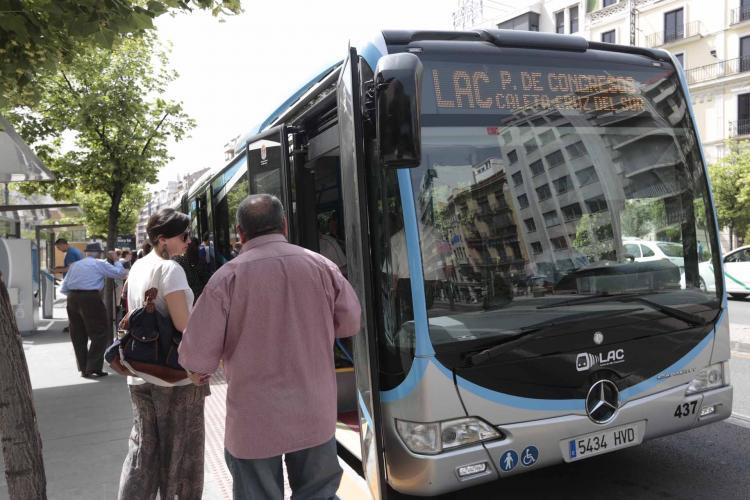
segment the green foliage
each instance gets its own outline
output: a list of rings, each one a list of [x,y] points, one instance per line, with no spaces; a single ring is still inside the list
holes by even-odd
[[[607,215],[597,214],[583,214],[576,227],[576,235],[572,245],[579,252],[587,257],[592,262],[609,259],[613,259],[613,240],[612,226]]]
[[[44,191],[59,199],[69,199],[80,203],[86,211],[86,223],[93,234],[106,234],[113,240],[119,231],[132,234],[136,209],[143,200],[143,185],[156,182],[158,170],[170,159],[167,148],[167,139],[181,140],[195,123],[183,112],[180,104],[166,100],[163,95],[176,74],[167,68],[166,54],[155,50],[152,34],[138,37],[125,37],[113,51],[99,48],[88,49],[53,77],[40,82],[40,101],[34,109],[20,109],[10,116],[23,138],[35,145],[35,150],[57,177],[54,183],[30,183],[23,186],[25,192]],[[74,147],[62,153],[61,145],[72,141]],[[152,63],[155,55],[159,64]]]
[[[54,73],[60,64],[69,63],[80,53],[91,47],[112,49],[124,35],[140,34],[152,29],[155,18],[168,12],[190,11],[195,8],[211,11],[213,15],[232,14],[241,12],[240,0],[4,0],[0,0],[0,87],[4,90],[0,96],[0,108],[8,108],[15,105],[33,103],[38,95],[36,83]]]
[[[628,236],[642,238],[659,230],[666,220],[666,212],[665,205],[663,200],[642,199],[625,200],[625,205],[621,215],[621,226],[623,236]]]
[[[719,225],[728,228],[738,235],[743,235],[750,230],[750,153],[745,142],[733,142],[728,143],[729,153],[715,164],[709,166],[709,171]]]

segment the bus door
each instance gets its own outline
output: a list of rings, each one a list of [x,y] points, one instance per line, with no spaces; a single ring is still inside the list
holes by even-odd
[[[368,220],[364,165],[364,144],[360,100],[361,92],[359,56],[354,48],[350,48],[337,84],[337,108],[339,132],[342,196],[344,231],[346,243],[347,273],[350,282],[357,293],[363,310],[363,327],[354,339],[354,360],[356,379],[357,404],[359,420],[362,468],[373,498],[387,498],[383,452],[378,376],[379,372],[372,292],[372,279],[368,233]]]
[[[248,158],[249,194],[271,194],[279,198],[282,203],[287,214],[292,213],[289,174],[287,131],[286,126],[282,124],[267,130],[250,139],[247,152]],[[288,217],[290,226],[292,225],[292,220]],[[289,227],[290,234],[293,228]]]

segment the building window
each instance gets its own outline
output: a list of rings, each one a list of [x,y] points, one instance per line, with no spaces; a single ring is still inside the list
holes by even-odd
[[[535,222],[533,218],[529,218],[524,220],[526,226],[529,233],[532,233],[536,231],[536,227]]]
[[[552,153],[546,156],[546,159],[550,168],[553,168],[563,164],[565,160],[561,150],[557,150]]]
[[[560,34],[564,34],[565,30],[564,15],[564,11],[560,11],[556,13],[555,14],[555,21],[556,33]]]
[[[680,67],[684,68],[684,53],[677,53],[679,54],[675,54],[675,58],[678,62],[680,66]]]
[[[516,150],[511,150],[508,154],[508,158],[509,164],[513,164],[517,162],[518,158],[518,156]]]
[[[585,186],[599,181],[598,176],[594,167],[590,166],[575,173],[581,186]]]
[[[541,243],[539,242],[532,242],[531,244],[532,252],[535,254],[539,254],[543,253],[543,249]]]
[[[560,224],[559,216],[556,210],[552,210],[543,214],[544,219],[546,227],[551,227]]]
[[[531,123],[534,127],[538,127],[545,126],[546,124],[545,120],[542,118],[536,118],[532,120]]]
[[[558,237],[556,238],[552,238],[551,241],[556,251],[557,250],[563,250],[568,248],[567,242],[565,237]]]
[[[601,35],[601,41],[605,43],[616,43],[615,30],[609,30],[611,31],[603,32]]]
[[[619,1],[617,0],[603,0],[603,7],[607,7],[615,4]]]
[[[585,155],[587,151],[582,141],[579,141],[566,147],[568,153],[572,159],[576,159],[581,157]]]
[[[570,190],[571,186],[570,179],[567,175],[557,179],[553,181],[556,191],[558,195],[562,194]]]
[[[540,134],[539,138],[543,146],[548,144],[554,141],[555,137],[554,132],[550,129],[541,134]]]
[[[588,208],[589,212],[593,213],[605,211],[607,210],[607,205],[606,200],[602,197],[596,197],[598,198],[593,198],[585,201]]]
[[[747,37],[740,38],[740,72],[750,71],[750,36],[745,36]]]
[[[578,203],[573,203],[575,204],[568,205],[561,208],[563,215],[565,221],[567,222],[579,219],[582,215],[582,209]]]
[[[579,21],[578,16],[578,6],[574,6],[569,8],[569,33],[577,33],[579,28],[578,25]]]
[[[750,94],[740,94],[738,97],[737,124],[736,131],[736,135],[745,135],[750,134]]]
[[[517,197],[518,202],[521,209],[526,209],[529,205],[528,198],[526,194],[524,194]]]
[[[518,186],[523,184],[523,179],[522,174],[521,172],[517,172],[512,175],[512,179],[514,183],[514,186]]]
[[[548,184],[545,184],[535,189],[537,190],[536,191],[539,201],[543,201],[549,199],[551,196],[551,191]]]
[[[538,146],[535,140],[534,139],[530,139],[530,140],[525,142],[524,145],[527,154],[529,154],[537,150]]]
[[[498,24],[498,28],[503,29],[521,30],[530,31],[539,31],[539,14],[534,12],[528,12],[514,18]]]
[[[537,160],[529,165],[529,167],[533,176],[537,176],[542,174],[543,172],[544,174],[544,168],[543,164],[541,160]]]
[[[664,16],[664,43],[666,43],[684,38],[684,10],[681,8],[665,13]]]

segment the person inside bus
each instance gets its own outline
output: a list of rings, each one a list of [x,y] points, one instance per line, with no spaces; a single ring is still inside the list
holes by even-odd
[[[338,460],[334,436],[337,410],[337,392],[333,353],[335,339],[354,336],[360,329],[361,309],[355,292],[336,265],[319,254],[287,242],[287,222],[281,202],[269,193],[245,197],[237,211],[238,230],[243,247],[241,254],[221,267],[210,279],[190,318],[179,348],[179,361],[197,385],[205,384],[222,360],[228,381],[226,417],[225,458],[233,479],[233,491],[235,499],[282,499],[284,495],[282,455],[285,461],[293,498],[330,499],[336,496],[342,473]],[[241,286],[247,283],[257,283],[263,286]]]
[[[327,234],[321,231],[319,235],[319,253],[327,258],[336,264],[343,275],[347,277],[347,265],[346,254],[342,247],[342,243],[338,238],[338,225],[335,213],[328,218],[328,229]]]

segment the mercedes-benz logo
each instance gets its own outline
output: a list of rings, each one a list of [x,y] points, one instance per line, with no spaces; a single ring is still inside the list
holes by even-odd
[[[586,398],[586,411],[590,419],[596,423],[603,424],[610,422],[616,414],[619,407],[619,391],[614,382],[605,379],[595,382],[590,389]]]

